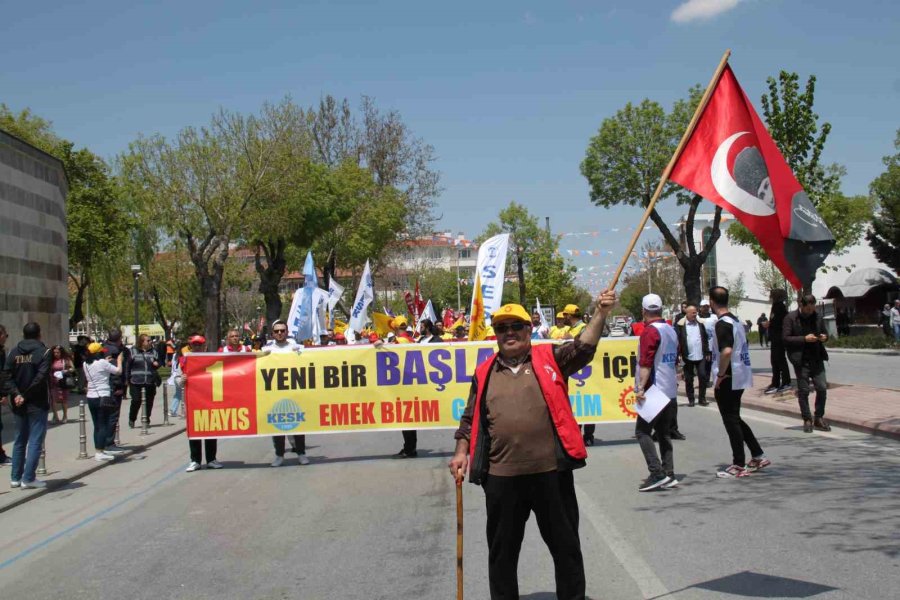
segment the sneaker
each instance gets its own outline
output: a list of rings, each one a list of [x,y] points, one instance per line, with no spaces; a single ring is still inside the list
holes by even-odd
[[[731,465],[723,471],[718,471],[716,475],[719,478],[731,479],[738,478],[746,477],[750,475],[750,472],[743,467],[738,465]]]
[[[776,393],[781,393],[785,392],[790,391],[794,388],[791,384],[786,384],[788,385],[783,385],[779,387],[776,389]]]
[[[810,419],[804,419],[804,423],[803,428],[804,433],[812,433],[813,431],[813,421]]]
[[[665,475],[650,475],[639,487],[639,491],[644,492],[651,491],[661,487],[670,481],[669,477]]]
[[[100,462],[110,461],[115,459],[114,455],[107,454],[104,452],[96,452],[93,460]]]
[[[670,438],[673,440],[680,440],[682,441],[686,440],[686,436],[679,431],[678,432],[677,430],[670,433]]]
[[[4,456],[0,456],[0,466],[5,466],[13,464],[11,458],[6,455],[2,455]]]
[[[16,480],[11,480],[10,483],[10,487],[13,488],[17,488],[21,486],[21,482]]]
[[[276,456],[275,458],[270,465],[272,467],[279,467],[283,465],[284,459],[282,456]]]
[[[39,489],[47,487],[47,483],[40,480],[36,479],[30,482],[21,481],[20,486],[22,489],[28,488]]]
[[[209,461],[207,464],[207,468],[212,469],[220,469],[224,467],[225,466],[216,460],[212,460],[214,461]]]
[[[771,465],[771,461],[763,456],[759,456],[761,457],[752,458],[747,464],[745,468],[748,471],[752,473],[760,470],[770,465]]]
[[[831,431],[831,427],[823,417],[817,417],[814,421],[814,429],[821,431],[827,432]]]
[[[668,475],[669,481],[661,486],[664,489],[671,489],[677,487],[681,483],[677,479],[674,473]]]
[[[123,448],[116,446],[111,446],[106,448],[103,452],[109,455],[120,455],[127,451]]]
[[[188,466],[185,471],[188,472],[193,472],[199,470],[201,467],[200,463],[192,461]]]
[[[763,393],[768,395],[776,393],[780,388],[777,386],[773,386],[771,385],[766,388],[765,389]]]
[[[305,453],[301,453],[300,455],[299,453],[298,459],[299,465],[308,465],[310,462],[309,458],[307,457]]]
[[[689,400],[688,403],[688,407],[693,407],[695,406],[695,402],[693,400]]]

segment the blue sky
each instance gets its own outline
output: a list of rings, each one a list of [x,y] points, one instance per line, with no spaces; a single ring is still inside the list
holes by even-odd
[[[627,103],[648,97],[669,105],[695,83],[706,84],[724,48],[733,48],[731,66],[758,109],[766,77],[785,69],[818,76],[816,109],[833,127],[825,158],[846,166],[845,193],[863,193],[880,170],[900,124],[900,4],[891,1],[781,0],[689,0],[513,2],[306,2],[160,1],[143,5],[118,2],[40,3],[0,0],[1,100],[15,110],[27,107],[53,122],[58,133],[108,158],[120,153],[138,133],[173,135],[182,127],[204,123],[219,106],[247,113],[288,94],[301,105],[313,105],[324,93],[357,101],[362,94],[374,97],[379,107],[397,109],[416,134],[435,147],[444,190],[438,202],[439,228],[475,235],[512,199],[524,204],[538,217],[550,216],[554,232],[623,229],[594,238],[564,238],[563,249],[603,249],[621,253],[641,212],[637,208],[599,209],[589,203],[587,186],[578,169],[588,141],[603,120]],[[612,258],[575,258],[579,266],[613,263]],[[674,221],[681,212],[670,205],[663,210]]]

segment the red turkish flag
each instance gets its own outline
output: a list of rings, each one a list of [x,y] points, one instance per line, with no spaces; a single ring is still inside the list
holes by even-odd
[[[796,289],[813,281],[816,272],[834,245],[834,238],[795,177],[737,81],[730,67],[726,67],[695,129],[673,168],[670,179],[727,210],[753,233],[769,257]]]

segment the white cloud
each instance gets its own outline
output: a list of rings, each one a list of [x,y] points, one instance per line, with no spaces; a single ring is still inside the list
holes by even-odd
[[[741,0],[687,0],[677,7],[671,14],[671,20],[677,23],[684,23],[709,20],[718,15],[733,9],[738,5]]]

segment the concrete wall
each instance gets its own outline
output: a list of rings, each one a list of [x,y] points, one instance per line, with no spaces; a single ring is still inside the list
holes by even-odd
[[[7,348],[12,347],[20,339],[23,325],[30,321],[37,321],[42,326],[42,337],[47,345],[68,343],[68,315],[66,198],[67,184],[62,162],[0,130],[0,323],[6,326],[10,336]]]

